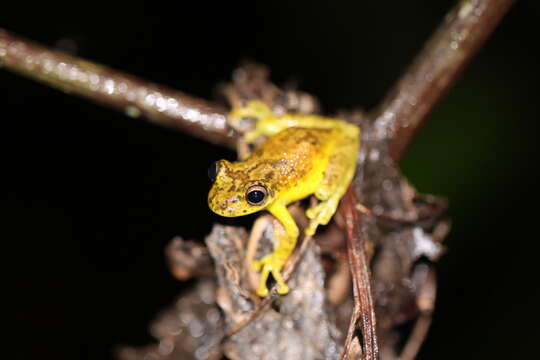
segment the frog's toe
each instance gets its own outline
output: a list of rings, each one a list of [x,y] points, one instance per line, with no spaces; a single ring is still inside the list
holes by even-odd
[[[285,284],[284,283],[280,285],[279,284],[277,290],[278,294],[283,295],[287,294],[289,291],[289,287]]]
[[[286,284],[284,280],[280,271],[278,270],[273,270],[272,273],[273,276],[276,281],[277,285],[277,290],[278,294],[284,295],[288,293],[289,292],[289,288]]]
[[[257,261],[254,261],[252,265],[256,271],[261,271],[260,281],[260,285],[256,292],[258,296],[264,297],[268,295],[268,289],[266,284],[269,274],[271,273],[275,280],[278,286],[277,291],[280,294],[284,294],[288,293],[289,289],[285,283],[280,272],[285,262],[281,260],[273,254],[270,254]]]
[[[314,235],[319,225],[327,225],[330,221],[334,213],[326,207],[316,206],[317,207],[307,210],[306,214],[311,220],[308,226],[304,231],[306,235],[310,235],[310,236]]]
[[[321,212],[323,209],[323,207],[321,205],[322,203],[310,208],[306,211],[306,216],[310,219],[316,219],[320,217]]]
[[[261,284],[261,287],[258,288],[256,292],[258,296],[263,297],[264,297],[268,296],[269,292],[268,287],[267,289],[266,284]]]
[[[319,225],[317,221],[311,221],[308,226],[304,231],[305,234],[311,236],[313,236],[315,233],[318,225]]]
[[[330,221],[336,210],[337,206],[332,203],[328,201],[327,201],[316,206],[313,219],[322,225],[327,225]]]
[[[329,211],[322,211],[319,215],[318,220],[321,225],[327,225],[330,221],[333,215],[333,213]]]
[[[252,261],[252,266],[255,271],[260,272],[262,268],[263,264],[264,263],[260,260],[258,260],[253,262]]]
[[[253,144],[262,134],[259,132],[254,130],[252,131],[246,132],[243,137],[244,141],[248,144]]]

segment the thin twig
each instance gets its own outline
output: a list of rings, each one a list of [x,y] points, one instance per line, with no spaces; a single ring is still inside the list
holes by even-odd
[[[437,286],[436,282],[435,269],[425,264],[421,267],[417,267],[414,276],[416,280],[412,279],[420,288],[418,292],[416,301],[420,314],[415,323],[410,335],[401,352],[398,358],[400,360],[414,360],[419,352],[420,348],[428,333],[432,320],[432,314],[434,309],[435,303]]]
[[[416,357],[426,337],[432,321],[432,317],[431,314],[421,314],[417,319],[411,334],[406,345],[399,358],[399,360],[414,360]]]
[[[356,208],[357,201],[356,196],[352,187],[350,187],[342,201],[342,207],[340,210],[345,219],[348,237],[347,243],[349,258],[349,264],[353,279],[354,301],[354,308],[345,344],[342,352],[341,359],[347,359],[349,356],[349,350],[353,340],[356,329],[359,328],[362,335],[362,360],[374,360],[378,359],[379,353],[376,329],[376,320],[371,288],[371,279],[369,267],[369,261],[367,256],[365,235],[361,232],[358,212]]]
[[[78,95],[90,100],[124,112],[130,117],[143,117],[158,125],[176,129],[211,142],[235,148],[236,140],[226,123],[226,109],[222,107],[163,86],[159,86],[101,65],[77,58],[48,48],[22,38],[0,28],[0,65],[7,69],[66,92]]]
[[[391,157],[396,161],[400,159],[417,132],[432,110],[456,79],[459,74],[493,30],[512,5],[515,0],[465,0],[459,2],[445,18],[443,22],[424,47],[400,79],[394,86],[380,105],[368,115],[371,120],[375,121],[376,133],[380,140],[389,140]]]

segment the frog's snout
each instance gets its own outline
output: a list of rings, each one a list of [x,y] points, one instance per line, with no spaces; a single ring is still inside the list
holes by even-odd
[[[239,196],[230,197],[226,197],[214,186],[209,193],[208,200],[208,204],[210,209],[217,214],[222,216],[229,217],[234,217],[238,216],[243,215],[240,204],[241,204],[242,200]]]

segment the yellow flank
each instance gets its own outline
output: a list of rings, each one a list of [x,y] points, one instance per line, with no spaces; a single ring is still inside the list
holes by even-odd
[[[277,242],[274,252],[253,263],[255,270],[261,271],[261,282],[257,294],[264,297],[268,294],[267,281],[270,272],[276,281],[279,294],[286,294],[289,290],[281,275],[281,270],[295,247],[299,232],[298,227],[287,209],[287,204],[314,194],[320,201],[316,206],[307,210],[306,214],[311,221],[305,231],[306,235],[313,235],[318,225],[326,225],[334,214],[341,198],[346,191],[354,175],[357,155],[360,143],[360,132],[359,128],[342,120],[314,115],[296,114],[275,115],[268,106],[259,101],[249,101],[245,107],[233,109],[228,120],[233,128],[240,128],[245,119],[256,119],[255,128],[243,134],[247,143],[253,143],[261,136],[269,138],[245,160],[232,163],[225,160],[216,161],[208,172],[214,183],[208,195],[208,203],[211,210],[220,215],[228,217],[240,216],[263,210],[267,210],[280,221],[286,231],[281,234],[276,233]]]

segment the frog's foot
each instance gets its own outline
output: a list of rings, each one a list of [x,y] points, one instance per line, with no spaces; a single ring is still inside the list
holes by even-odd
[[[233,108],[228,117],[228,124],[233,128],[242,133],[247,133],[256,129],[258,124],[261,119],[272,118],[274,115],[270,107],[261,101],[255,100],[250,100],[242,107],[237,107]]]
[[[258,138],[264,135],[261,131],[257,130],[252,130],[245,133],[244,133],[243,137],[244,141],[248,144],[254,144]]]
[[[283,278],[281,274],[281,270],[284,265],[284,261],[273,254],[270,254],[252,263],[255,270],[261,272],[260,282],[260,286],[256,292],[258,296],[265,297],[268,295],[269,291],[266,284],[269,274],[271,273],[276,282],[278,287],[277,290],[278,293],[283,295],[289,293],[289,288],[285,283]]]
[[[334,214],[337,208],[337,203],[331,197],[331,199],[321,202],[317,205],[311,208],[306,211],[306,216],[311,220],[308,226],[305,230],[306,234],[311,236],[315,234],[318,225],[327,225]]]

